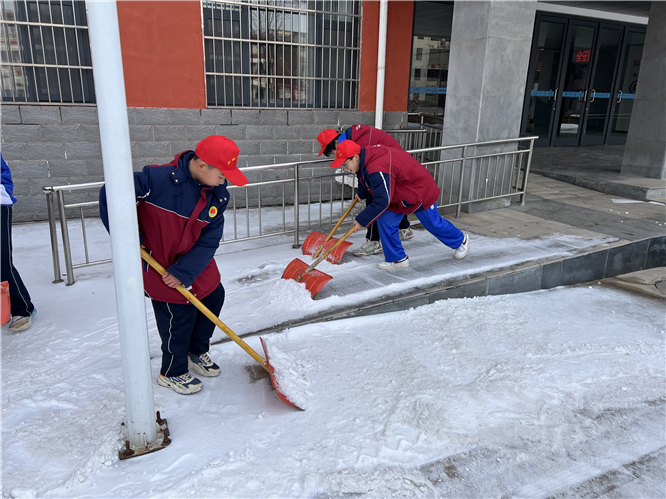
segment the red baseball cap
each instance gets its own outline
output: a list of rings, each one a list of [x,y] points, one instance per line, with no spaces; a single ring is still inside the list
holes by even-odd
[[[242,186],[247,184],[248,180],[242,172],[237,168],[237,161],[239,153],[239,148],[232,140],[220,135],[213,135],[204,139],[197,144],[195,152],[197,156],[207,163],[219,169],[227,179],[237,186]]]
[[[330,166],[334,168],[337,168],[344,163],[347,159],[361,153],[361,146],[350,140],[345,140],[337,145],[336,156]]]
[[[321,149],[318,156],[321,156],[328,145],[340,134],[337,130],[328,128],[321,132],[317,137],[317,139],[321,147]]]

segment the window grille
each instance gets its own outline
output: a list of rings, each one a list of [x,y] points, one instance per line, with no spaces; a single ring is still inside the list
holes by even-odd
[[[284,108],[314,108],[355,109],[358,101],[360,26],[360,1],[318,0],[242,0],[234,1],[202,0],[203,9],[207,106],[212,107]]]
[[[1,13],[0,24],[0,53],[2,58],[1,81],[2,102],[31,103],[95,103],[95,98],[85,2],[80,0],[3,0],[0,4]]]

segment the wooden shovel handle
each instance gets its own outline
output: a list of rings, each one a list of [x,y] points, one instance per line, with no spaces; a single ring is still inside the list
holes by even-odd
[[[323,243],[329,241],[333,235],[337,230],[356,204],[360,198],[356,197],[355,196],[354,200],[344,213],[340,219],[325,239]],[[313,258],[317,258],[320,254],[324,247],[324,243],[322,245],[313,256]]]
[[[342,237],[305,270],[300,274],[296,280],[300,282],[302,275],[312,270],[332,252],[344,242],[354,231],[353,225],[346,234]]]
[[[191,303],[207,317],[236,343],[268,372],[270,373],[267,364],[261,356],[248,345],[227,326],[189,291],[181,284],[176,289]],[[165,268],[158,262],[143,248],[141,248],[141,257],[154,269],[162,276],[166,272]]]

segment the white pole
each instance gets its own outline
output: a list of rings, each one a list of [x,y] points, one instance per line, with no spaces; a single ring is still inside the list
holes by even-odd
[[[383,111],[384,95],[385,73],[386,46],[387,34],[387,22],[388,0],[380,0],[380,6],[379,29],[377,73],[376,105],[375,114],[375,128],[381,129],[383,125]]]
[[[111,239],[124,382],[128,422],[128,440],[133,450],[141,449],[156,441],[157,429],[153,392],[139,241],[126,99],[116,0],[88,0],[89,29],[106,190],[108,201],[109,223]]]

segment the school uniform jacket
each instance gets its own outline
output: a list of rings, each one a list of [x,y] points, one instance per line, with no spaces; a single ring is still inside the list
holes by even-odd
[[[213,188],[202,184],[193,179],[189,170],[189,162],[195,153],[191,151],[185,151],[177,156],[171,163],[159,166],[147,166],[140,172],[133,173],[137,203],[138,220],[142,243],[148,252],[186,287],[191,286],[191,290],[200,300],[211,293],[220,283],[220,274],[213,256],[222,237],[224,222],[223,213],[227,206],[229,198],[227,183]],[[173,303],[188,303],[180,292],[165,285],[157,272],[144,263],[144,289],[151,299]],[[105,188],[100,191],[100,214],[108,230],[108,217]]]
[[[352,140],[361,147],[379,144],[389,147],[401,149],[401,147],[397,140],[384,131],[370,126],[357,124],[347,128],[341,136],[341,138]]]
[[[362,148],[360,156],[360,166],[357,176],[359,182],[358,195],[362,200],[370,193],[373,201],[357,216],[356,220],[365,227],[372,223],[386,210],[402,214],[409,214],[422,209],[427,209],[436,202],[440,194],[440,190],[429,171],[408,153],[401,149],[390,148],[382,145],[376,145]]]

